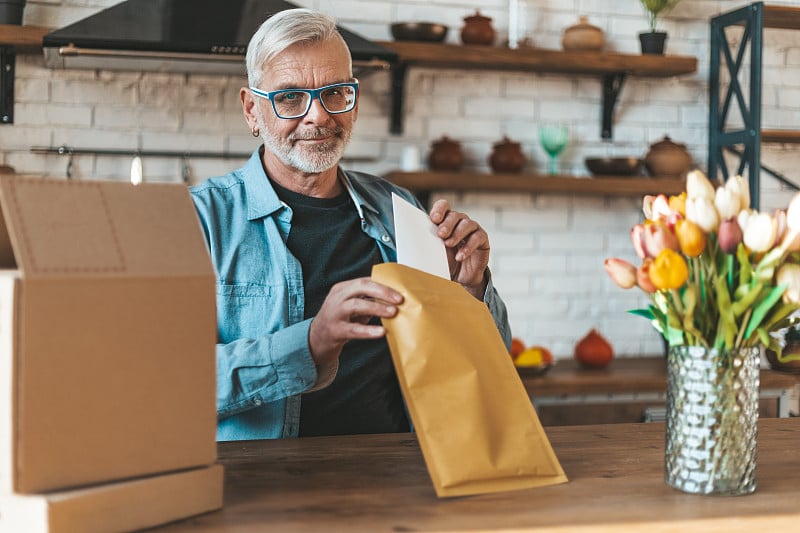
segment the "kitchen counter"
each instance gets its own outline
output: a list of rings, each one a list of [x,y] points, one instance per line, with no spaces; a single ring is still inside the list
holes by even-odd
[[[664,425],[660,423],[571,426],[547,428],[547,433],[570,482],[560,485],[486,495],[444,499],[436,497],[414,434],[393,434],[219,443],[219,459],[226,467],[225,507],[219,511],[153,530],[160,532],[282,532],[520,531],[693,532],[795,531],[800,517],[800,483],[800,453],[796,453],[800,432],[800,418],[760,420],[757,476],[758,486],[754,494],[737,497],[719,497],[684,494],[663,482]]]

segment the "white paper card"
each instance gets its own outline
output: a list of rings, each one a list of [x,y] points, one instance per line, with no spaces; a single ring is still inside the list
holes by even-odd
[[[436,233],[437,228],[430,220],[429,215],[396,194],[392,194],[398,263],[450,280],[450,275],[444,242]]]

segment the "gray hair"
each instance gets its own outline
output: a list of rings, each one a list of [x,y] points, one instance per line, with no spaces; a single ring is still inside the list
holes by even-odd
[[[304,8],[299,8],[281,11],[267,19],[259,28],[252,37],[248,45],[246,56],[246,63],[249,86],[258,86],[261,80],[263,66],[271,61],[279,54],[294,44],[303,43],[315,43],[324,42],[331,38],[338,38],[344,43],[343,39],[337,30],[335,20],[328,15]]]

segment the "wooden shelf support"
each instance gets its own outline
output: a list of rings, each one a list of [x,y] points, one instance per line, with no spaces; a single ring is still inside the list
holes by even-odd
[[[43,27],[0,24],[0,124],[12,124],[14,120],[14,97],[15,61],[17,51],[26,52],[42,52],[42,37],[51,30]]]

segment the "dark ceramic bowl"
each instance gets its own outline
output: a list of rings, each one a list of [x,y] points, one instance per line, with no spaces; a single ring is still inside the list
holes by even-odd
[[[402,22],[391,24],[391,33],[394,39],[398,41],[411,41],[440,42],[444,41],[448,32],[448,27],[442,24],[426,22]]]
[[[546,363],[541,365],[535,366],[516,366],[518,373],[521,377],[534,377],[541,376],[547,373],[554,365],[554,363]]]
[[[600,158],[586,158],[585,163],[586,167],[593,175],[600,176],[606,175],[617,176],[634,176],[640,174],[642,163],[642,159],[635,157],[602,157]]]

